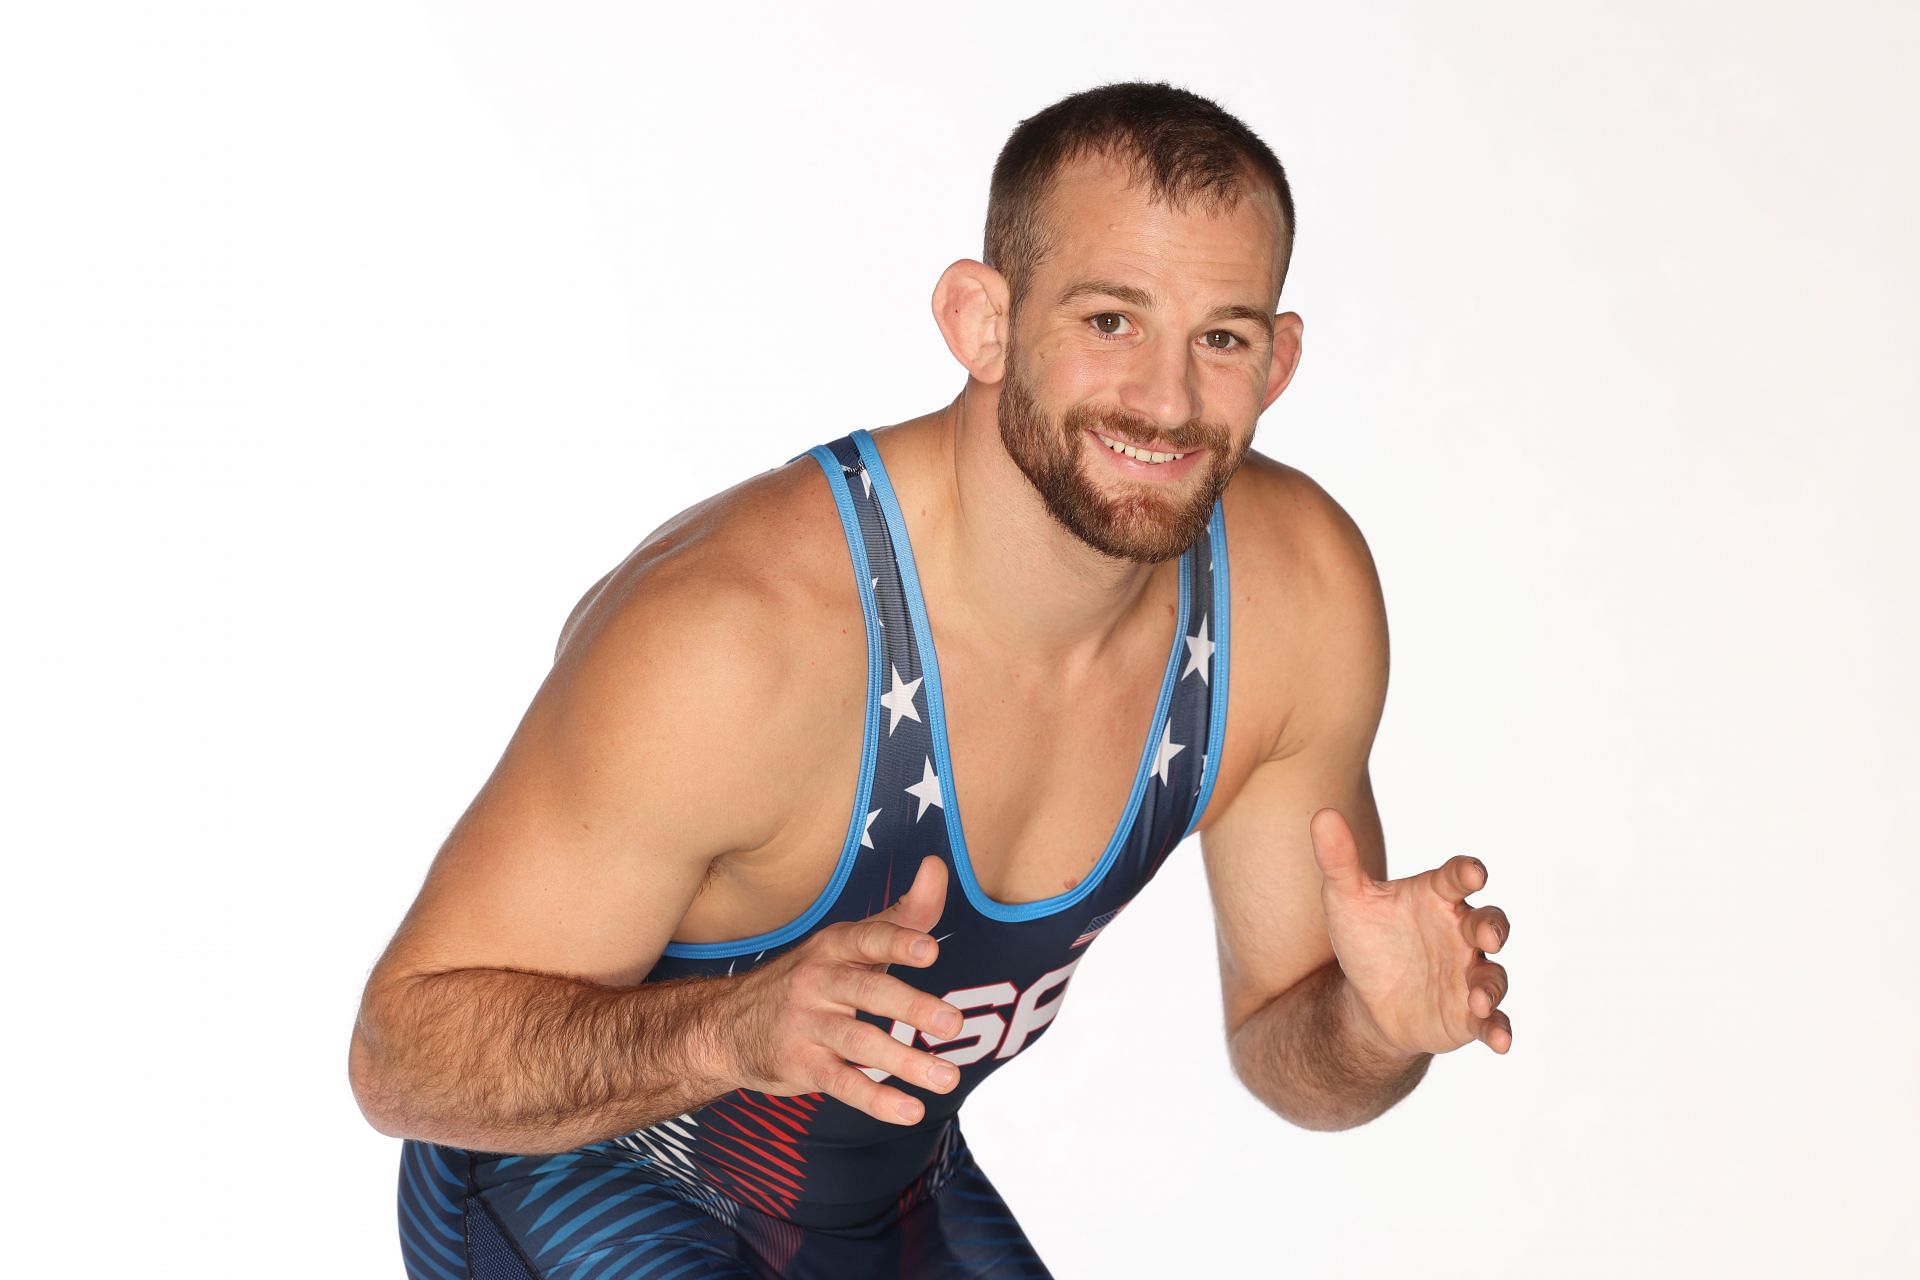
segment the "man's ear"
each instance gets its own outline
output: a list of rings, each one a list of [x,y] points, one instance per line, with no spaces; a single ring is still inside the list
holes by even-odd
[[[1273,352],[1260,412],[1264,413],[1278,397],[1290,381],[1297,367],[1302,352],[1303,318],[1294,312],[1287,312],[1276,315],[1273,339]]]
[[[1004,377],[1006,343],[1010,329],[1010,287],[1000,272],[975,260],[961,259],[951,264],[940,277],[932,296],[932,311],[950,351],[975,379],[986,384],[996,384]]]

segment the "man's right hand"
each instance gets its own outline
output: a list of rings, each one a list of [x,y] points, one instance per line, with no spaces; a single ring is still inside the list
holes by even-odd
[[[823,1092],[882,1121],[904,1125],[919,1122],[925,1110],[919,1100],[876,1081],[859,1068],[870,1066],[943,1094],[958,1084],[958,1069],[934,1055],[912,1049],[855,1014],[859,1010],[894,1019],[923,1031],[930,1040],[948,1040],[960,1031],[961,1011],[885,972],[890,963],[925,967],[935,962],[939,944],[927,934],[943,913],[948,873],[941,858],[924,857],[909,890],[893,905],[863,920],[827,926],[790,951],[740,976],[724,1013],[723,1048],[736,1086],[778,1096]]]

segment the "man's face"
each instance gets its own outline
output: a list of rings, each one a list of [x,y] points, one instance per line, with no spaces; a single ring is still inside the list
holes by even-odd
[[[1009,341],[997,412],[1002,440],[1055,519],[1093,548],[1118,558],[1153,564],[1177,556],[1200,537],[1216,501],[1248,450],[1269,381],[1281,217],[1276,199],[1257,186],[1228,213],[1179,212],[1150,202],[1144,187],[1129,187],[1127,169],[1108,158],[1076,161],[1056,176],[1047,211],[1055,251],[1032,272]],[[1110,442],[1138,447],[1139,459],[1117,452]],[[1155,463],[1144,454],[1182,455]]]

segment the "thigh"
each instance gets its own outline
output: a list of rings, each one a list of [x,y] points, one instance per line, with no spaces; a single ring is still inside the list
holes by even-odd
[[[399,1201],[403,1255],[410,1280],[754,1280],[741,1260],[737,1235],[709,1214],[672,1194],[630,1163],[574,1153],[551,1156],[495,1157],[410,1141],[403,1146]]]

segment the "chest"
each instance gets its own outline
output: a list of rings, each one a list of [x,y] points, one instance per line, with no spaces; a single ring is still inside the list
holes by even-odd
[[[903,803],[929,836],[946,815],[929,801],[939,788],[901,793],[901,784],[916,785],[920,767],[946,774],[973,875],[983,893],[1007,905],[1037,902],[1071,891],[1093,872],[1117,835],[1141,820],[1135,792],[1152,793],[1156,766],[1171,753],[1153,737],[1157,711],[1179,671],[1171,609],[1163,617],[1080,676],[971,647],[959,636],[941,636],[942,707],[948,756],[944,769],[917,755],[892,779],[875,778],[870,808]],[[859,650],[845,644],[846,653],[822,655],[810,684],[811,730],[790,754],[808,781],[796,791],[806,798],[772,842],[723,857],[673,936],[680,942],[723,941],[773,930],[804,913],[831,881],[854,813],[866,719],[865,671]],[[886,754],[894,731],[904,736],[911,716],[932,717],[925,689],[895,695],[888,671],[874,729]]]

